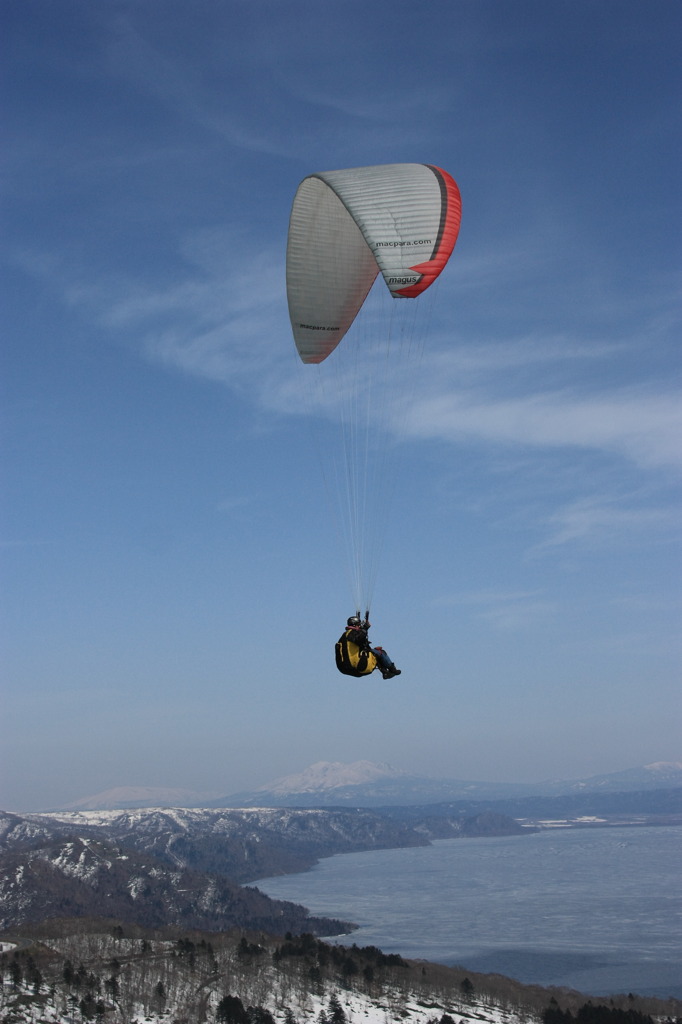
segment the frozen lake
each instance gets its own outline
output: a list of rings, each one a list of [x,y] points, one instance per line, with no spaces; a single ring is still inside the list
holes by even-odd
[[[256,885],[270,896],[304,904],[313,913],[350,920],[361,926],[349,937],[338,941],[379,946],[383,951],[450,964],[460,964],[473,971],[502,973],[528,983],[570,986],[593,996],[621,992],[682,998],[682,827],[631,827],[547,831],[521,836],[478,839],[441,840],[428,847],[340,855],[324,860],[310,872],[257,881]]]

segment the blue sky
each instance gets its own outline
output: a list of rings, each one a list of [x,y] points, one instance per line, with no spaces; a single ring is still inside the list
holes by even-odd
[[[5,0],[4,45],[3,391],[4,395],[2,807],[19,810],[49,807],[118,785],[170,786],[220,794],[253,787],[321,760],[384,760],[411,772],[458,778],[528,780],[575,777],[680,757],[680,473],[679,326],[680,6],[672,1],[438,0],[419,10],[405,2],[103,0]],[[302,367],[294,354],[284,288],[284,256],[290,204],[299,181],[313,171],[398,161],[430,162],[446,168],[460,183],[464,213],[458,247],[441,280],[400,448],[402,458],[373,606],[373,639],[388,648],[404,673],[395,681],[345,679],[333,667],[333,646],[352,604],[313,439],[321,425],[300,401]]]

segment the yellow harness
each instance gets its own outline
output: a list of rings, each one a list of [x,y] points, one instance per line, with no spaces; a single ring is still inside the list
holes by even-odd
[[[356,644],[349,639],[350,630],[347,630],[335,645],[336,662],[338,670],[344,674],[358,677],[372,673],[377,666],[377,656],[370,650],[363,650]]]

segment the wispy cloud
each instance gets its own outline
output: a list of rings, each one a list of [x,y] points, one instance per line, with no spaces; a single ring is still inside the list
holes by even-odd
[[[175,270],[168,272],[162,285],[121,274],[96,275],[74,259],[26,250],[16,256],[14,262],[62,297],[64,303],[109,332],[111,337],[136,348],[147,359],[181,371],[239,387],[248,379],[257,383],[260,375],[274,372],[275,366],[290,353],[277,343],[287,319],[280,251],[274,247],[248,252],[239,233],[227,228],[198,233],[187,237],[176,256]]]
[[[652,534],[667,535],[677,530],[678,518],[670,509],[627,505],[627,499],[606,498],[602,496],[577,500],[554,512],[547,521],[550,534],[537,548],[549,548],[571,543],[598,544],[620,542],[625,534],[631,544],[637,533],[650,545]]]
[[[243,97],[239,104],[231,103],[229,77],[221,83],[223,89],[216,89],[216,81],[211,82],[211,88],[204,79],[209,73],[187,63],[172,59],[147,40],[128,18],[122,16],[116,19],[108,50],[108,69],[110,73],[129,82],[142,92],[154,97],[175,113],[241,149],[273,155],[286,155],[291,152],[292,142],[284,135],[274,135],[271,123],[262,132],[255,126],[254,119],[245,116]]]
[[[596,362],[618,359],[619,355],[632,350],[633,346],[630,341],[591,337],[585,338],[571,332],[529,333],[501,339],[486,337],[473,344],[458,336],[448,344],[443,335],[437,336],[430,345],[427,366],[429,376],[438,380],[442,386],[447,381],[454,385],[465,380],[468,384],[476,380],[500,380],[500,374],[509,383],[507,371],[512,370],[547,373],[549,367],[556,366],[564,375],[577,364],[584,363],[586,369]]]
[[[682,467],[682,402],[672,387],[650,385],[595,388],[588,366],[598,360],[616,359],[624,343],[588,343],[579,338],[561,335],[542,340],[532,336],[484,345],[457,345],[428,354],[421,367],[416,397],[406,413],[401,407],[401,427],[411,438],[522,449],[576,449],[620,457],[646,469]],[[245,247],[243,236],[226,227],[187,236],[179,252],[174,282],[157,285],[119,276],[93,280],[86,270],[79,271],[64,260],[25,252],[20,259],[23,267],[61,291],[64,300],[116,335],[138,345],[146,357],[182,371],[241,387],[251,378],[254,398],[280,413],[290,409],[298,387],[289,334],[280,248]],[[570,363],[577,372],[570,387],[543,388],[550,364],[560,368],[557,379]],[[403,391],[399,374],[414,377],[414,367],[397,363],[394,385],[404,397],[413,394],[414,379]],[[342,400],[345,385],[340,377],[335,400]],[[573,530],[578,530],[576,509]]]
[[[514,590],[510,591],[483,590],[479,591],[465,592],[443,596],[434,600],[434,607],[469,607],[476,618],[483,620],[491,627],[504,632],[535,627],[541,622],[553,617],[556,612],[556,605],[539,590]]]
[[[595,395],[579,395],[572,391],[537,392],[515,397],[498,397],[480,392],[452,391],[415,401],[407,423],[407,431],[415,437],[434,438],[460,444],[470,441],[540,448],[580,448],[620,455],[644,467],[682,466],[682,402],[672,391],[650,392],[645,389],[632,388]]]

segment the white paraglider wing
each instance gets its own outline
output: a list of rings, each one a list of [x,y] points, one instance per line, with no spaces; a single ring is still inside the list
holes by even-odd
[[[321,363],[335,348],[355,319],[379,271],[394,297],[414,298],[426,289],[441,272],[453,250],[459,228],[461,205],[456,183],[445,171],[427,164],[393,164],[324,172],[305,178],[297,190],[292,210],[287,251],[287,291],[293,334],[301,359],[306,363]]]

